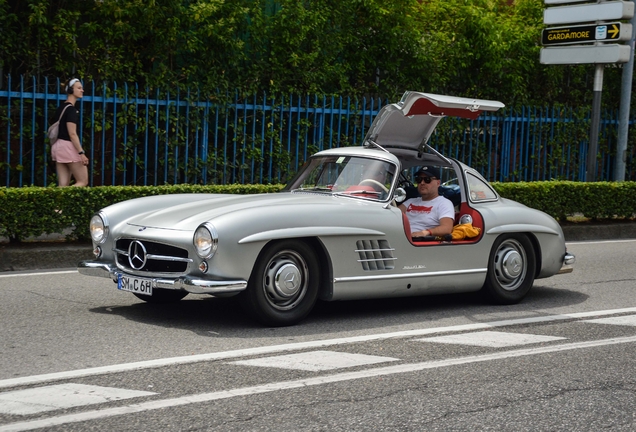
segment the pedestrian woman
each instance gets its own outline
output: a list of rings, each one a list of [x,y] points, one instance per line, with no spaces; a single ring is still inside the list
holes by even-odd
[[[70,186],[71,176],[75,179],[74,186],[88,186],[88,159],[82,147],[78,134],[79,112],[74,106],[78,99],[83,97],[83,86],[79,79],[75,78],[70,80],[66,86],[67,100],[57,108],[55,119],[60,119],[59,124],[58,138],[51,148],[52,160],[56,162],[56,168],[59,187]]]

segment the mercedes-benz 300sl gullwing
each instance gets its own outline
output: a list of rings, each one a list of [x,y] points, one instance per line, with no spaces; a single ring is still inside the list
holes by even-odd
[[[78,263],[80,274],[112,278],[118,289],[129,292],[147,302],[177,302],[190,293],[221,297],[238,296],[248,314],[267,326],[292,325],[307,317],[317,301],[335,301],[481,291],[494,303],[511,304],[521,301],[531,288],[534,280],[572,271],[575,258],[566,249],[563,233],[558,223],[547,214],[499,196],[479,172],[457,160],[439,153],[427,143],[438,122],[447,116],[475,119],[484,111],[495,111],[504,106],[499,102],[406,91],[400,102],[383,107],[373,122],[361,146],[330,149],[314,154],[281,193],[253,195],[183,194],[146,197],[117,203],[96,212],[90,223],[95,259]],[[432,167],[440,176],[439,193],[452,201],[456,215],[452,235],[412,237],[409,220],[398,204],[417,193],[411,177],[423,166]]]

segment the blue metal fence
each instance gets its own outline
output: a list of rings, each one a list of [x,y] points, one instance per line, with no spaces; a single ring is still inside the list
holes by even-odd
[[[147,185],[189,183],[216,184],[285,182],[313,152],[338,146],[359,145],[380,108],[389,101],[376,98],[349,98],[313,95],[229,94],[202,94],[196,89],[177,90],[149,89],[127,84],[84,82],[85,96],[79,102],[81,139],[90,161],[90,185]],[[518,110],[508,108],[492,115],[483,115],[473,121],[447,118],[441,123],[431,141],[442,153],[455,157],[478,169],[491,181],[528,181],[554,179],[584,180],[589,123],[588,111],[551,107],[523,107]],[[6,79],[6,88],[0,88],[0,186],[55,185],[55,179],[45,132],[58,105],[66,98],[59,81],[28,79],[21,78],[15,83],[10,76]],[[601,124],[598,179],[611,180],[618,124],[617,113],[605,112]],[[629,143],[627,175],[633,180],[634,145]]]

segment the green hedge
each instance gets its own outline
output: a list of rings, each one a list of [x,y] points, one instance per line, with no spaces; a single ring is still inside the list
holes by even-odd
[[[530,207],[542,210],[560,221],[564,221],[570,216],[576,215],[591,219],[633,219],[636,215],[636,182],[583,182],[561,181],[492,183],[492,185],[502,197],[506,197],[524,204]]]
[[[67,236],[67,240],[85,240],[89,239],[88,226],[89,220],[97,210],[117,202],[143,196],[177,193],[219,193],[242,194],[269,193],[281,191],[283,185],[219,185],[131,186],[109,186],[86,188],[56,188],[32,187],[0,189],[0,237],[8,238],[13,242],[44,234],[62,233],[70,227],[76,227]],[[541,210],[562,221],[573,215],[594,219],[633,219],[636,215],[636,182],[601,182],[587,183],[564,181],[538,182],[491,183],[500,195]]]
[[[0,237],[8,238],[12,242],[18,242],[26,238],[46,234],[62,233],[70,227],[76,227],[67,236],[67,240],[89,240],[88,226],[90,219],[95,212],[102,208],[117,202],[144,196],[178,193],[214,193],[247,194],[279,192],[285,185],[175,185],[173,186],[111,186],[80,188],[72,187],[63,188],[51,187],[29,187],[0,189]]]

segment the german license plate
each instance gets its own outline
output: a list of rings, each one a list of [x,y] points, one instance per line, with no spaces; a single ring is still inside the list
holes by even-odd
[[[152,279],[133,277],[125,275],[120,274],[118,277],[118,281],[117,286],[119,290],[127,291],[138,294],[147,295],[152,296]]]

